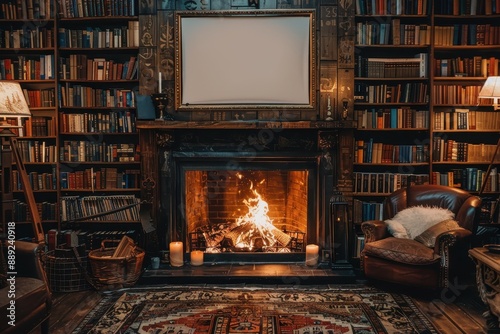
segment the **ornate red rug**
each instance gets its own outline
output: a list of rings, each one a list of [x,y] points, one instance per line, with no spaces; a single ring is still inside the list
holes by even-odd
[[[380,291],[374,288],[354,285],[335,288],[320,288],[292,287],[288,288],[240,287],[229,288],[192,286],[188,287],[153,287],[120,291],[108,294],[74,331],[75,334],[88,333],[208,333],[219,334],[264,333],[268,334],[345,333],[367,334],[372,333],[439,333],[408,296]]]

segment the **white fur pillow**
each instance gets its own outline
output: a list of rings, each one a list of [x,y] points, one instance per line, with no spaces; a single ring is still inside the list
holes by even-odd
[[[406,238],[413,239],[432,226],[442,221],[454,218],[454,213],[447,209],[436,207],[414,206],[405,209],[399,212],[391,219],[385,221],[388,226],[389,231],[394,237],[401,238]]]

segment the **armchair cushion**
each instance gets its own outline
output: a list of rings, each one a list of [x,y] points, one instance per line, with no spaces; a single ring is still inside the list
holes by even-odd
[[[432,226],[416,237],[414,240],[420,242],[425,245],[429,247],[434,247],[436,242],[437,237],[441,234],[452,230],[461,228],[455,220],[451,219],[447,219],[436,224]]]
[[[436,255],[433,249],[428,247],[417,241],[409,239],[390,237],[372,242],[366,243],[362,252],[367,255],[371,255],[400,263],[424,265],[435,263],[440,260],[440,256]]]
[[[422,206],[413,206],[402,210],[396,214],[393,218],[385,220],[388,227],[389,231],[394,237],[401,238],[406,238],[413,239],[429,228],[440,222],[454,218],[454,213],[445,208]]]

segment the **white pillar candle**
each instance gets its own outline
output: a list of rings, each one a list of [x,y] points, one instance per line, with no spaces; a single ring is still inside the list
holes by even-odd
[[[159,92],[157,93],[161,94],[162,92],[162,75],[161,70],[158,74],[158,82]]]
[[[170,264],[173,266],[178,267],[182,266],[184,261],[183,258],[183,243],[178,241],[174,242],[171,242],[169,246],[170,254]]]
[[[319,246],[314,244],[308,244],[310,245],[306,245],[306,265],[311,266],[315,266],[318,264],[319,252]]]
[[[199,250],[194,250],[190,253],[191,259],[191,265],[195,266],[199,266],[203,265],[204,259],[204,255],[203,251]]]

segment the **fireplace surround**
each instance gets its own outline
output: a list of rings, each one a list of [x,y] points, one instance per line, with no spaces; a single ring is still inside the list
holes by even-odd
[[[188,122],[169,122],[147,121],[140,124],[142,167],[143,172],[142,197],[151,208],[159,249],[168,249],[169,241],[183,241],[186,255],[195,248],[206,251],[205,260],[215,263],[272,263],[305,261],[305,244],[318,244],[320,249],[320,261],[328,264],[332,262],[334,233],[330,215],[330,202],[337,179],[336,142],[339,135],[330,122],[213,122],[208,123]],[[264,199],[270,230],[262,232],[262,228],[247,224],[247,219],[257,198]],[[243,231],[251,236],[248,243],[239,245],[232,234]]]

